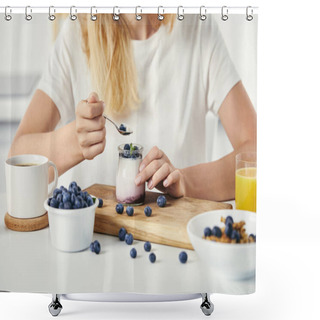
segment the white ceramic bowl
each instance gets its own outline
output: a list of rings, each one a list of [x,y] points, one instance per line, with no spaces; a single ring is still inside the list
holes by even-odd
[[[221,217],[226,217],[229,215],[233,217],[234,222],[245,221],[245,228],[248,235],[252,233],[256,236],[256,214],[252,212],[239,210],[215,210],[200,214],[191,219],[188,224],[187,227],[188,234],[193,247],[201,260],[207,263],[221,276],[231,279],[238,280],[252,277],[255,275],[256,255],[256,243],[237,244],[221,243],[203,239],[204,229],[207,227],[213,228],[215,226],[223,227],[225,224],[220,221]]]
[[[98,199],[96,199],[95,203],[90,207],[79,209],[59,209],[48,206],[47,199],[44,204],[45,208],[48,212],[49,226],[51,241],[54,247],[59,250],[69,252],[75,252],[87,249],[92,241],[94,226],[95,210],[99,203]]]

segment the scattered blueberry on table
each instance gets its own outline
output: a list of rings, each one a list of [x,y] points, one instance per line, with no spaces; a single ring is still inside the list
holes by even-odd
[[[130,250],[130,254],[131,258],[136,258],[137,254],[137,252],[135,248],[133,248]]]
[[[166,197],[164,195],[160,195],[157,199],[157,205],[160,207],[165,207],[166,203]]]
[[[144,212],[147,217],[150,217],[152,213],[152,210],[150,206],[146,206],[144,209]]]
[[[90,249],[91,251],[97,253],[95,254],[99,254],[101,250],[101,247],[99,241],[96,240],[90,244]]]
[[[180,252],[179,257],[179,261],[184,264],[185,263],[187,262],[188,256],[186,252],[185,251],[181,251],[183,252]]]
[[[118,214],[122,214],[124,210],[124,209],[123,205],[120,203],[118,203],[115,208],[115,209]]]
[[[125,236],[125,240],[126,244],[130,245],[132,244],[134,239],[133,240],[133,235],[131,233],[127,233]]]
[[[133,216],[134,211],[133,207],[129,206],[126,208],[126,212],[128,216]]]
[[[144,249],[146,252],[150,252],[151,248],[151,243],[148,241],[144,243]]]
[[[118,235],[118,236],[120,240],[120,241],[124,241],[125,239],[125,237],[127,233],[126,229],[123,227],[121,228],[120,229]]]
[[[100,209],[103,205],[103,199],[99,198],[98,199],[99,203],[98,206]]]
[[[150,253],[149,258],[150,262],[153,263],[156,261],[156,255],[154,253]]]

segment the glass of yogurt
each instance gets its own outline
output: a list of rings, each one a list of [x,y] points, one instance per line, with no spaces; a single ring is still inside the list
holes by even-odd
[[[134,180],[139,172],[139,168],[142,158],[143,147],[138,144],[123,144],[118,146],[119,156],[118,169],[116,179],[116,198],[119,203],[134,205],[140,205],[144,203],[145,193],[145,183],[137,187]]]

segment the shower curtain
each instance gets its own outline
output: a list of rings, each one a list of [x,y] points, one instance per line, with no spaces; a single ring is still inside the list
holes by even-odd
[[[111,13],[103,13],[91,8],[90,13],[79,13],[74,7],[66,14],[56,14],[53,7],[49,13],[32,14],[26,9],[25,14],[16,14],[6,7],[5,18],[0,21],[1,41],[5,46],[1,53],[0,87],[1,123],[0,153],[1,207],[0,236],[0,290],[7,291],[63,294],[82,293],[131,293],[167,295],[208,293],[249,294],[255,291],[256,216],[255,195],[255,175],[241,177],[243,184],[235,186],[238,166],[237,155],[253,154],[256,148],[256,96],[257,14],[249,7],[232,15],[232,8],[223,7],[211,14],[209,8],[200,7],[200,13],[187,14],[181,6],[175,15],[159,9],[149,15],[138,8],[129,14],[114,7]],[[15,167],[29,164],[11,161],[15,156],[42,155],[57,166],[59,177],[55,187],[53,170],[49,171],[48,178],[55,191],[46,197],[46,213],[40,216],[16,216],[9,201],[24,201],[25,205],[37,198],[24,178],[27,168],[19,168],[18,184],[25,183],[25,193],[31,192],[28,199],[24,199],[24,194],[8,196]],[[75,235],[66,225],[77,225],[76,219],[67,222],[69,211],[79,212],[93,206],[95,217],[89,243],[79,249],[68,248],[68,242],[76,242],[84,237],[83,225],[78,225]],[[236,197],[241,197],[239,189],[253,206],[239,208]],[[53,219],[62,213],[64,221],[56,224]],[[256,168],[256,159],[251,158],[245,162]],[[5,176],[7,166],[13,170]],[[121,135],[114,123],[120,127]]]

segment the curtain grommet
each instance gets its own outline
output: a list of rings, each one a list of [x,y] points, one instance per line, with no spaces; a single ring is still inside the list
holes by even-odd
[[[180,21],[184,20],[184,10],[183,6],[179,6],[177,10],[177,19]]]
[[[227,6],[223,6],[221,9],[221,18],[223,21],[227,21],[229,17],[228,16],[228,10]]]

